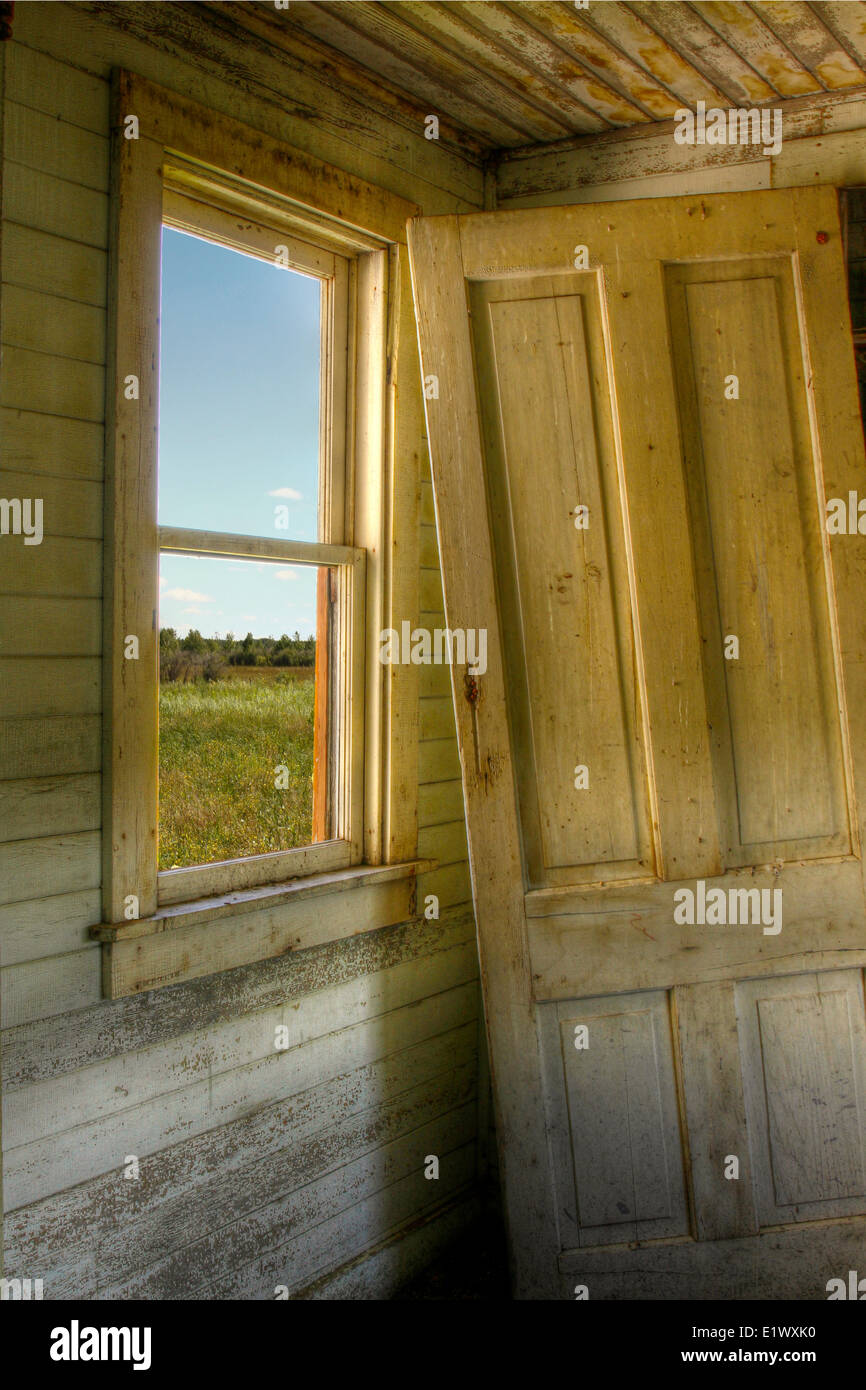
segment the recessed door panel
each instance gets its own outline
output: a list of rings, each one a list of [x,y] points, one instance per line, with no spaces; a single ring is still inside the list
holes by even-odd
[[[721,838],[727,864],[759,863],[769,858],[815,857],[849,849],[843,755],[828,592],[821,533],[822,516],[804,388],[802,351],[790,259],[668,268],[667,274],[700,606],[705,676],[712,732]]]

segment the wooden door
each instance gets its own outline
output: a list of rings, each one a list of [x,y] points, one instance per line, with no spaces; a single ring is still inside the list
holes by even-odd
[[[866,1263],[866,1029],[863,986],[866,938],[861,850],[866,799],[866,540],[855,527],[866,475],[835,191],[813,188],[418,219],[410,234],[448,627],[487,630],[487,670],[473,684],[452,668],[506,1209],[518,1297],[575,1298],[827,1297],[826,1282]],[[843,498],[850,533],[829,533],[825,512]]]

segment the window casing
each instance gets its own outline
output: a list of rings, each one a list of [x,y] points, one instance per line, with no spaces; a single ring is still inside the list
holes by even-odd
[[[341,869],[361,862],[363,834],[365,550],[344,543],[344,536],[352,534],[352,516],[347,514],[347,499],[353,496],[351,461],[347,456],[347,401],[352,397],[354,354],[349,352],[349,300],[354,288],[348,257],[294,237],[290,218],[275,217],[271,226],[242,219],[219,206],[219,186],[207,190],[212,201],[204,202],[174,188],[170,170],[164,181],[163,224],[274,263],[277,253],[286,269],[313,275],[321,282],[321,302],[318,542],[306,542],[279,537],[249,536],[167,525],[158,526],[158,553],[255,560],[268,563],[328,567],[326,675],[328,717],[326,771],[317,784],[313,818],[323,838],[305,847],[158,872],[157,905],[168,906],[229,889],[244,889],[301,875]]]
[[[418,209],[226,118],[204,117],[201,108],[128,73],[114,75],[112,271],[106,477],[104,763],[104,891],[102,940],[117,942],[126,930],[137,940],[183,921],[184,906],[302,878],[362,866],[403,865],[411,871],[417,842],[415,809],[404,771],[417,747],[412,672],[385,671],[375,659],[377,633],[411,602],[411,588],[392,569],[393,529],[408,526],[407,497],[398,498],[394,436],[398,328],[409,306],[404,223]],[[235,557],[332,567],[336,632],[331,648],[337,737],[332,752],[338,762],[332,838],[303,848],[157,873],[158,569],[160,552]],[[159,283],[162,223],[273,260],[278,246],[288,266],[319,276],[324,283],[321,398],[320,539],[314,543],[158,526],[156,501]],[[123,386],[131,374],[137,378],[138,397],[128,400]],[[129,634],[139,637],[137,660],[125,657]],[[138,117],[138,138],[126,138],[130,113]],[[415,343],[399,364],[405,381]]]

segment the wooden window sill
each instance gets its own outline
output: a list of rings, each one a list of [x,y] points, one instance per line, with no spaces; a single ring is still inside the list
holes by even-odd
[[[398,864],[355,867],[160,908],[151,917],[114,924],[104,923],[91,927],[91,936],[103,943],[103,992],[106,998],[117,998],[214,973],[411,919],[416,915],[416,877],[436,867],[436,860],[416,860]]]

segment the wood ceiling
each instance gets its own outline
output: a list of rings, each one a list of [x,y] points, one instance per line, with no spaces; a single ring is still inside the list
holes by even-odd
[[[704,100],[709,106],[752,106],[866,87],[866,4],[861,0],[754,0],[729,4],[707,0],[591,0],[585,10],[562,0],[352,0],[292,0],[285,11],[266,0],[249,4],[213,5],[244,28],[254,28],[277,47],[303,35],[322,53],[352,59],[374,80],[383,97],[438,116],[452,138],[479,153],[554,142],[673,118],[677,110]]]

